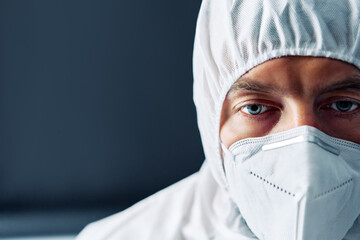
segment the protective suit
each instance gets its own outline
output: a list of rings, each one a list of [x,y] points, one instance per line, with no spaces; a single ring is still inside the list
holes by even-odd
[[[360,68],[360,2],[356,0],[203,0],[198,19],[195,40],[193,64],[194,68],[194,101],[197,109],[198,123],[206,159],[199,172],[155,194],[124,211],[89,225],[78,236],[77,240],[146,239],[235,239],[239,240],[258,239],[283,240],[298,239],[322,239],[305,234],[292,237],[278,235],[268,236],[259,230],[256,221],[265,218],[271,221],[267,212],[259,212],[256,216],[247,214],[245,209],[238,208],[246,201],[234,193],[229,183],[234,182],[248,181],[239,177],[240,169],[228,163],[227,158],[237,158],[241,151],[246,154],[258,145],[252,145],[249,151],[243,151],[247,143],[242,143],[229,149],[223,148],[226,158],[222,158],[219,134],[221,112],[226,95],[233,83],[240,77],[254,67],[268,60],[286,56],[314,56],[331,58],[350,63]],[[261,144],[265,157],[268,149],[274,149],[291,144],[295,141],[301,142],[302,149],[310,149],[313,154],[328,155],[336,165],[338,157],[352,162],[354,154],[358,153],[359,145],[328,137],[315,129],[306,127],[287,132],[285,142],[276,142],[278,138],[284,139],[283,135],[262,139],[257,144]],[[320,197],[338,189],[345,189],[344,193],[359,201],[356,188],[360,182],[355,161],[352,171],[348,170],[348,165],[335,166],[333,171],[337,171],[339,183],[319,183],[315,188],[322,188],[324,184],[329,184],[335,187],[320,192],[316,197]],[[327,236],[329,240],[345,239],[350,240],[360,239],[360,221],[356,210],[350,220],[345,213],[352,211],[348,209],[338,214],[344,226],[340,229],[334,231],[334,235]],[[274,188],[280,188],[253,172],[249,173]],[[346,147],[345,155],[336,149]],[[297,194],[281,189],[290,196]],[[304,159],[300,164],[313,164]],[[315,202],[308,209],[317,209]],[[309,166],[310,171],[319,166]],[[293,151],[304,151],[296,147]],[[319,163],[321,168],[327,164]],[[303,228],[312,228],[303,224]],[[289,188],[297,189],[290,184]],[[296,166],[288,166],[296,170]],[[243,216],[242,211],[248,215]]]

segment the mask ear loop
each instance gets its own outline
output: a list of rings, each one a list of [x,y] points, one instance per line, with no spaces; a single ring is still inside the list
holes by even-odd
[[[234,160],[234,156],[228,148],[221,142],[220,141],[220,145],[223,152],[222,156],[223,166],[224,164],[225,159],[230,158],[231,155],[231,160]]]
[[[234,161],[234,156],[228,148],[220,141],[220,145],[222,150],[222,165],[225,177],[225,189],[228,191],[229,186],[228,183],[226,176],[225,160],[226,161]]]

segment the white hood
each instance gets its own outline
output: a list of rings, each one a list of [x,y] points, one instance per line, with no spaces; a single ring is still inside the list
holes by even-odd
[[[197,24],[193,60],[194,82],[194,101],[197,109],[198,123],[205,154],[214,177],[220,186],[226,186],[226,182],[220,148],[219,131],[221,111],[224,99],[232,84],[241,76],[252,68],[270,59],[289,55],[329,57],[351,63],[360,68],[360,0],[204,0],[201,7]]]

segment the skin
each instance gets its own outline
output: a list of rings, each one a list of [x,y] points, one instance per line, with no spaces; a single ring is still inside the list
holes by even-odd
[[[251,137],[260,137],[280,132],[304,125],[313,126],[331,136],[355,142],[360,143],[360,70],[352,65],[338,60],[316,57],[298,57],[286,57],[270,60],[255,67],[238,79],[229,91],[223,104],[220,128],[220,139],[227,148],[239,140]]]

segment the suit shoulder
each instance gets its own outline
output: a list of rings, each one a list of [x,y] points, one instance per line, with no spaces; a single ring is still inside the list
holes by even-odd
[[[88,240],[137,239],[153,239],[158,235],[164,239],[175,239],[170,236],[163,238],[167,234],[176,234],[180,229],[188,213],[191,209],[198,174],[196,173],[154,194],[137,203],[129,208],[123,211],[96,222],[89,224],[79,235],[75,240]]]

